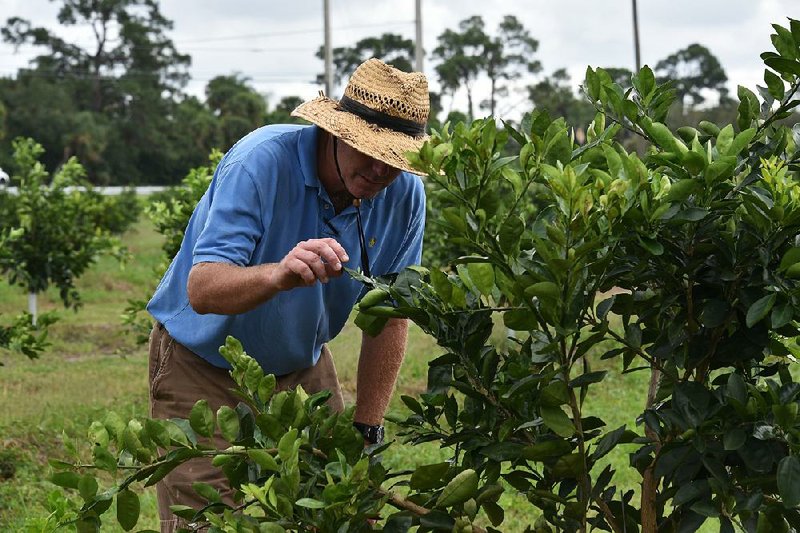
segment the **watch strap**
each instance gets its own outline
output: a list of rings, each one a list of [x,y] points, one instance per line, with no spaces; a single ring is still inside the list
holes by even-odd
[[[370,425],[354,421],[353,426],[361,433],[365,440],[371,444],[381,444],[384,439],[384,427],[381,425]]]

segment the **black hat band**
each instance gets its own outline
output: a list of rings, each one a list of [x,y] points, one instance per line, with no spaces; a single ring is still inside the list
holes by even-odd
[[[414,137],[420,137],[425,135],[425,124],[389,115],[371,108],[346,96],[342,96],[338,104],[339,109],[353,114],[372,124]]]

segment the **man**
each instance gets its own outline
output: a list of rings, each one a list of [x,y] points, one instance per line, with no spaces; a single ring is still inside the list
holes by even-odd
[[[197,399],[207,399],[213,410],[239,402],[228,390],[232,385],[227,364],[217,351],[229,334],[237,338],[267,373],[278,375],[279,389],[302,385],[310,394],[327,388],[334,393],[328,404],[340,411],[344,405],[332,358],[325,344],[339,333],[364,287],[343,274],[343,265],[375,275],[398,271],[420,261],[425,209],[424,189],[403,154],[420,148],[425,139],[425,127],[429,112],[428,84],[422,73],[403,73],[374,58],[360,65],[353,74],[339,102],[321,96],[298,107],[292,114],[312,122],[314,126],[267,126],[254,131],[238,142],[220,162],[209,189],[194,210],[180,249],[147,307],[157,321],[150,340],[150,415],[161,418],[186,417]],[[406,347],[407,321],[392,319],[378,337],[363,336],[358,368],[355,421],[369,443],[382,438],[381,424]],[[190,487],[198,481],[224,486],[224,475],[203,461],[195,461],[172,473],[157,488],[163,532],[176,527],[168,506],[176,504],[200,507],[204,502]]]

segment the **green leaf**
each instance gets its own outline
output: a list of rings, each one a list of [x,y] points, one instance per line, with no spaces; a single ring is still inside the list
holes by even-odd
[[[281,460],[285,462],[290,460],[292,458],[295,447],[295,443],[297,439],[298,432],[297,428],[293,428],[284,434],[279,441],[278,446],[278,450]]]
[[[776,74],[769,70],[765,69],[764,74],[764,79],[770,94],[777,100],[781,100],[785,93],[785,88],[784,81]]]
[[[238,415],[234,409],[226,405],[222,405],[217,412],[217,421],[222,437],[229,442],[234,442],[238,437],[240,430],[240,423]]]
[[[728,124],[723,128],[718,133],[716,146],[719,154],[726,154],[733,140],[734,136],[734,130],[732,125]]]
[[[523,220],[519,216],[514,215],[505,220],[499,231],[499,243],[503,251],[510,254],[517,246],[523,233],[525,228]]]
[[[785,274],[788,278],[793,279],[795,279],[800,278],[800,263],[795,263],[795,264],[791,266],[786,270]]]
[[[608,454],[619,442],[626,441],[630,442],[632,432],[626,431],[625,426],[622,426],[606,434],[598,441],[592,454],[592,460],[596,461]]]
[[[313,509],[322,509],[326,507],[326,505],[324,502],[311,498],[301,498],[296,501],[295,504],[302,507]]]
[[[454,477],[445,487],[436,502],[436,507],[449,507],[463,502],[473,497],[477,493],[479,480],[477,473],[471,469],[466,469]]]
[[[566,441],[557,439],[551,440],[543,440],[523,449],[521,454],[525,459],[533,461],[543,461],[550,458],[559,457],[572,451],[572,445]]]
[[[133,529],[136,525],[138,521],[140,512],[140,502],[137,494],[127,489],[120,491],[117,495],[117,520],[122,528],[126,531]]]
[[[782,57],[771,57],[764,60],[765,64],[774,70],[782,74],[787,74],[790,76],[800,76],[800,62]]]
[[[272,374],[267,374],[261,378],[257,389],[257,393],[260,400],[265,403],[269,401],[272,396],[274,392],[276,384],[276,377]]]
[[[201,482],[194,482],[192,485],[193,491],[199,495],[210,503],[221,502],[222,499],[218,490],[211,485],[207,483]]]
[[[746,383],[740,374],[732,373],[729,377],[727,383],[726,395],[743,406],[747,403],[748,395]]]
[[[450,304],[453,290],[453,286],[450,282],[446,274],[437,268],[433,268],[430,272],[430,280],[436,294],[446,303]]]
[[[771,326],[774,330],[783,327],[791,321],[794,315],[794,310],[792,305],[789,302],[773,307],[770,319]]]
[[[699,180],[693,179],[685,179],[672,183],[665,197],[666,202],[681,202],[688,198],[691,195],[701,190],[702,188],[702,184]]]
[[[523,180],[518,172],[507,166],[501,170],[501,174],[503,178],[511,184],[515,194],[519,195],[522,190],[524,186]]]
[[[117,459],[105,448],[98,446],[94,446],[92,450],[94,465],[98,468],[114,474],[117,469]]]
[[[655,89],[656,83],[655,77],[653,71],[646,65],[640,69],[639,73],[633,76],[631,81],[634,87],[643,99],[650,95],[651,92]]]
[[[772,293],[761,298],[751,305],[748,309],[746,317],[746,324],[749,329],[764,318],[772,308],[776,300],[776,293]]]
[[[545,425],[560,436],[566,438],[570,437],[574,434],[575,430],[573,423],[560,407],[548,407],[546,406],[541,408],[541,415]]]
[[[693,175],[698,175],[704,171],[707,164],[706,158],[702,155],[694,151],[690,150],[683,155],[683,163],[687,170]]]
[[[733,140],[725,155],[730,156],[737,156],[750,142],[756,134],[756,128],[748,128],[737,135]]]
[[[662,244],[658,241],[654,239],[645,237],[640,237],[639,241],[643,247],[645,249],[651,254],[655,256],[659,256],[663,254],[664,248]]]
[[[729,179],[732,175],[736,165],[736,158],[732,156],[723,156],[709,164],[707,168],[704,177],[707,184],[714,184],[724,179]]]
[[[170,505],[169,508],[172,513],[179,517],[184,519],[189,520],[193,519],[197,512],[194,508],[184,505]]]
[[[191,428],[198,434],[202,436],[209,437],[213,436],[215,424],[214,423],[214,415],[207,400],[203,399],[198,401],[197,401],[190,411],[189,420]]]
[[[538,323],[535,316],[530,310],[524,309],[516,309],[514,310],[503,312],[503,324],[509,329],[516,331],[530,331],[536,328]]]
[[[279,471],[279,467],[277,462],[272,455],[265,450],[261,449],[248,449],[247,451],[248,457],[258,465],[262,470]]]
[[[388,321],[388,317],[384,317],[369,315],[363,312],[358,312],[354,322],[354,324],[366,334],[373,338],[380,334]]]
[[[680,140],[675,137],[667,126],[659,122],[651,122],[646,126],[642,124],[645,128],[646,132],[660,147],[666,151],[682,154],[686,153],[688,149]]]
[[[777,470],[777,480],[778,490],[785,508],[791,508],[800,504],[800,460],[793,456],[786,456],[779,462]]]
[[[75,489],[77,490],[80,482],[81,478],[77,473],[69,471],[62,472],[57,472],[50,477],[50,481],[56,485],[61,487]]]
[[[715,299],[711,299],[706,302],[700,314],[699,321],[705,327],[710,328],[714,328],[724,324],[725,321],[730,309],[728,305],[725,301]]]
[[[556,300],[560,298],[561,294],[559,287],[555,283],[547,281],[535,283],[525,289],[525,295],[530,298],[532,297],[536,297],[540,299],[551,299]]]
[[[495,277],[493,267],[491,263],[470,263],[466,265],[470,278],[479,292],[485,296],[491,295],[493,287],[494,289]]]
[[[724,449],[728,451],[733,451],[737,450],[743,446],[747,439],[747,433],[741,428],[735,428],[724,433],[723,440]]]
[[[607,373],[607,371],[599,371],[589,372],[571,380],[569,383],[569,388],[575,388],[595,383],[602,381]]]
[[[495,502],[487,501],[482,506],[491,524],[496,527],[502,524],[504,520],[504,509],[499,505]]]
[[[779,267],[779,271],[784,271],[788,270],[791,266],[795,264],[800,263],[800,247],[792,247],[784,254],[781,260]]]
[[[94,498],[97,493],[98,487],[97,481],[93,475],[89,474],[84,474],[81,478],[78,484],[78,490],[84,501],[89,501]]]
[[[679,210],[671,220],[675,222],[697,222],[709,215],[709,210],[695,207]]]
[[[596,73],[592,68],[587,66],[585,77],[585,81],[584,85],[587,91],[589,98],[593,101],[597,101],[600,97],[600,82]]]
[[[409,482],[410,489],[421,491],[439,488],[443,483],[442,479],[450,467],[450,463],[444,462],[440,463],[420,466],[413,473]]]

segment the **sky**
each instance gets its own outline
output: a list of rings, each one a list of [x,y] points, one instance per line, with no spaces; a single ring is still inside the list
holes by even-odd
[[[170,35],[180,52],[192,55],[191,80],[185,91],[202,98],[205,84],[216,75],[239,74],[250,79],[250,84],[274,103],[283,96],[298,95],[305,99],[313,98],[321,88],[314,80],[325,66],[314,54],[323,41],[323,0],[161,0],[161,13],[175,23]],[[491,34],[503,16],[513,13],[539,42],[538,58],[543,67],[542,73],[519,84],[499,105],[499,115],[513,118],[529,106],[525,86],[562,67],[567,69],[575,86],[582,81],[586,66],[634,68],[632,0],[421,0],[426,73],[433,89],[439,88],[429,56],[444,29],[457,29],[458,22],[472,15],[482,15]],[[642,64],[655,65],[659,60],[693,43],[701,43],[718,57],[729,78],[732,95],[740,84],[755,90],[755,84],[763,84],[763,65],[758,54],[772,49],[769,37],[772,23],[788,24],[787,17],[800,18],[800,0],[637,0]],[[415,35],[415,0],[330,0],[332,46],[350,46],[362,38],[392,32],[413,39]],[[14,15],[51,29],[64,38],[87,46],[94,41],[89,27],[59,27],[56,15],[60,0],[0,0],[0,23]],[[0,76],[11,76],[37,53],[36,48],[24,47],[15,52],[13,46],[0,42]],[[457,95],[454,101],[443,101],[445,108],[466,109],[464,95]],[[487,96],[488,83],[478,83],[474,90],[476,102]]]

